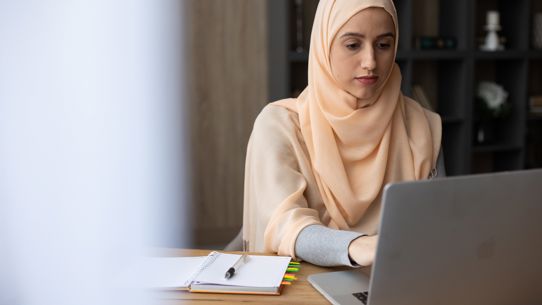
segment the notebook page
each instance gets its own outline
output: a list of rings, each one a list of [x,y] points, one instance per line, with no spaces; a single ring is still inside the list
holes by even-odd
[[[206,268],[196,277],[195,282],[202,284],[214,284],[235,286],[256,287],[278,287],[281,283],[286,270],[291,258],[280,256],[249,256],[248,261],[238,269],[233,277],[229,279],[225,279],[225,274],[228,269],[234,265],[241,255],[220,253],[214,262]]]
[[[200,267],[200,266],[206,258],[206,256],[200,256],[196,257],[155,257],[149,258],[144,261],[143,271],[146,287],[155,288],[187,288],[188,284],[187,282]]]

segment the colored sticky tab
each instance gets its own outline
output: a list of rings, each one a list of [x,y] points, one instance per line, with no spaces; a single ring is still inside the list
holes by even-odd
[[[283,278],[283,281],[287,281],[290,282],[295,280],[292,278]]]
[[[298,279],[294,276],[290,275],[285,275],[284,278],[287,279],[295,279],[293,280]]]
[[[289,267],[288,269],[287,267],[287,272],[298,272],[299,270],[299,268],[295,268]]]
[[[295,261],[290,261],[289,265],[300,265],[300,263]]]
[[[293,284],[290,282],[284,281],[282,282],[281,283],[281,284],[285,285],[289,285]]]

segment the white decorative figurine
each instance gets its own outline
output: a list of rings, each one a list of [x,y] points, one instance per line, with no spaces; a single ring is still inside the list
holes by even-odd
[[[500,41],[499,37],[496,32],[501,29],[500,24],[500,17],[498,11],[488,11],[486,19],[487,25],[486,23],[485,29],[487,30],[487,34],[485,38],[485,43],[481,47],[482,50],[488,51],[492,51],[503,50],[504,48]]]

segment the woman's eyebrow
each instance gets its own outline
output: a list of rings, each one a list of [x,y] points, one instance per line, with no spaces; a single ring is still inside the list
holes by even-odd
[[[365,38],[365,35],[355,32],[348,32],[341,35],[340,38],[349,37],[354,37]],[[396,36],[391,32],[386,32],[388,33],[384,33],[377,36],[377,38],[390,37],[394,38]]]

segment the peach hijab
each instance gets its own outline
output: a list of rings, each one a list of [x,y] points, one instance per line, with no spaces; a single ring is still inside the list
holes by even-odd
[[[369,206],[380,199],[383,188],[388,182],[425,179],[435,165],[440,150],[441,132],[441,121],[438,115],[422,108],[419,104],[403,95],[400,90],[401,84],[401,73],[395,63],[385,82],[370,102],[371,106],[357,109],[357,99],[338,86],[331,71],[330,60],[330,52],[332,41],[340,29],[349,19],[360,11],[369,7],[381,7],[390,14],[395,25],[396,34],[395,53],[397,52],[398,32],[396,11],[392,0],[320,0],[316,14],[311,35],[308,72],[308,85],[298,98],[284,100],[274,103],[298,113],[301,132],[306,143],[320,194],[331,217],[330,227],[346,230],[356,225],[366,212]]]

